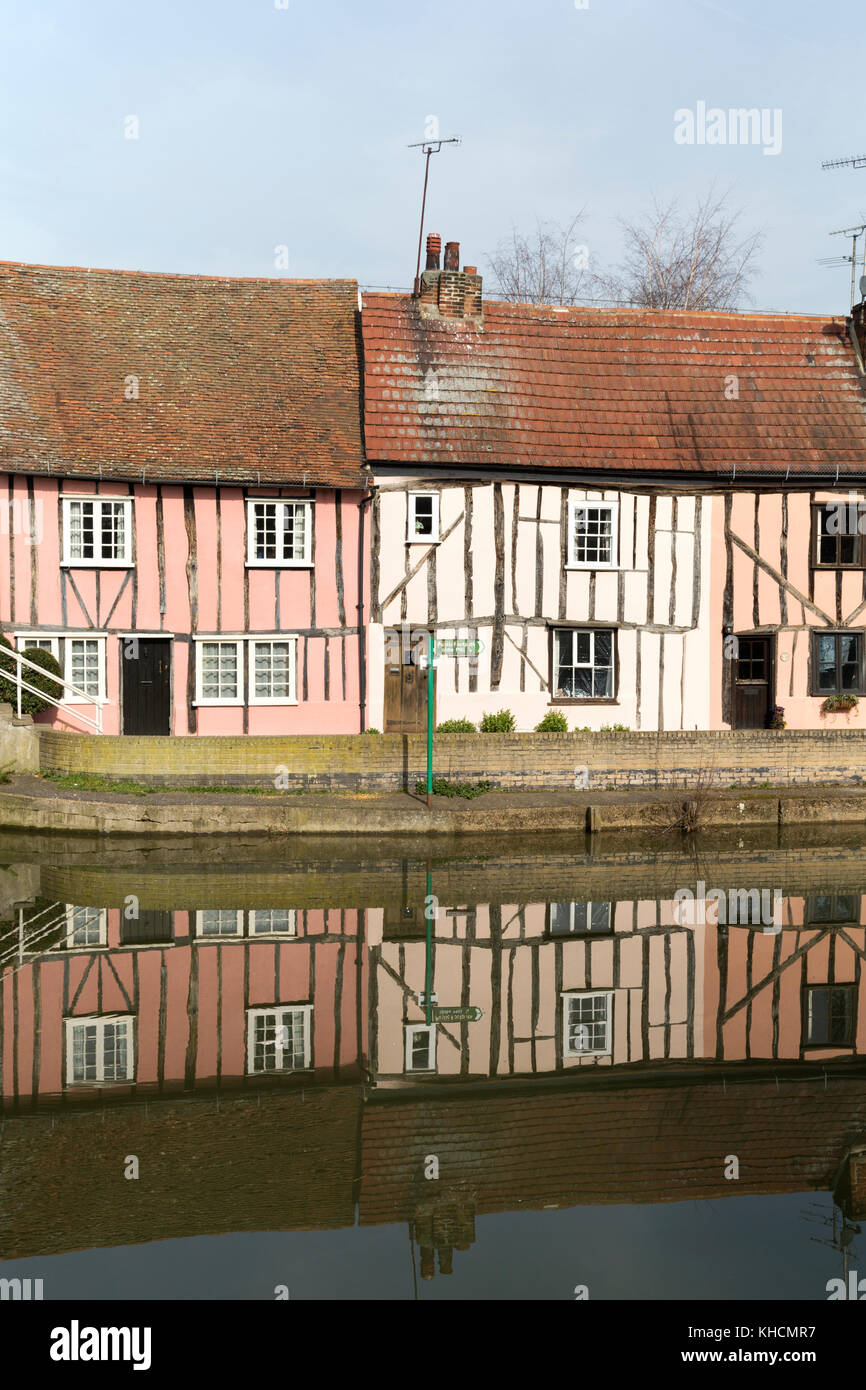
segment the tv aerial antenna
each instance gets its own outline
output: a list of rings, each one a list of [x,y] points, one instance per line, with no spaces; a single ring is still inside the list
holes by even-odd
[[[420,264],[422,245],[430,161],[431,155],[441,152],[442,145],[461,144],[460,137],[443,138],[431,139],[409,145],[408,148],[421,148],[426,155],[425,170],[417,260],[413,294],[417,298],[419,293],[420,277]]]
[[[851,304],[853,305],[855,301],[856,269],[857,265],[857,245],[860,238],[866,230],[866,223],[856,226],[837,230],[829,234],[833,236],[847,235],[852,237],[852,245],[850,254],[823,258],[819,259],[818,263],[826,267],[833,267],[845,264],[851,264]],[[863,271],[866,276],[866,241],[864,241]],[[862,287],[862,276],[861,278],[861,291]]]
[[[861,156],[842,158],[833,160],[823,161],[821,166],[824,170],[849,166],[855,168],[861,168],[866,167],[866,154]]]

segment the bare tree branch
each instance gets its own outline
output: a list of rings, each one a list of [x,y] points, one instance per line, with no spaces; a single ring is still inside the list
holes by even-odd
[[[585,214],[582,209],[567,226],[537,220],[534,233],[525,236],[513,227],[510,238],[500,242],[492,255],[487,258],[496,280],[499,293],[504,301],[544,304],[571,305],[584,302],[591,283],[586,268],[585,248],[576,244],[576,232]]]

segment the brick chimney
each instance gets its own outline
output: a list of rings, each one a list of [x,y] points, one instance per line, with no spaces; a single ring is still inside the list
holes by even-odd
[[[483,328],[482,279],[475,266],[466,266],[460,271],[460,242],[446,242],[443,267],[439,270],[439,255],[441,247],[441,236],[431,233],[427,239],[427,267],[420,277],[420,287],[418,300],[421,317],[430,320],[464,320],[479,328]]]

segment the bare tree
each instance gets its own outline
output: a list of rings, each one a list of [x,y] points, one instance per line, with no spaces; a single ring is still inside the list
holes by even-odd
[[[713,187],[691,212],[684,212],[676,200],[663,207],[657,201],[641,220],[620,219],[625,243],[624,259],[613,271],[597,276],[594,283],[608,300],[650,308],[730,311],[749,298],[748,286],[756,271],[754,261],[763,243],[763,232],[739,236],[740,212],[729,208],[729,193],[717,194]]]
[[[588,264],[588,247],[576,244],[576,231],[585,214],[582,209],[567,226],[537,220],[534,233],[525,236],[513,227],[510,239],[500,241],[493,255],[487,257],[497,282],[500,295],[505,301],[544,304],[569,305],[585,302],[580,293],[585,283],[589,289]]]

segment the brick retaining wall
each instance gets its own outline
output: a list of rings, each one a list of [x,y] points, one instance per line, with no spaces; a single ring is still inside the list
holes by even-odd
[[[846,785],[866,783],[866,730],[648,733],[436,735],[434,755],[435,775],[461,781],[490,781],[495,787],[518,790],[586,787],[590,790],[678,786],[690,789],[708,781],[714,788],[775,786]],[[287,789],[341,789],[376,792],[410,789],[426,775],[426,739],[418,735],[244,736],[134,737],[67,733],[39,729],[41,769],[64,772],[85,772],[158,784],[278,786]]]

